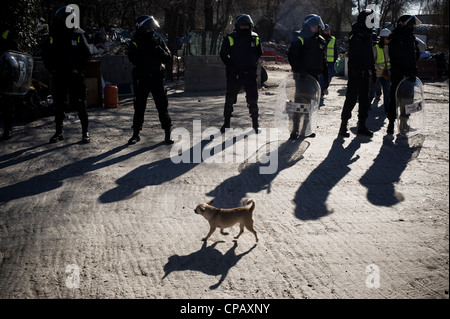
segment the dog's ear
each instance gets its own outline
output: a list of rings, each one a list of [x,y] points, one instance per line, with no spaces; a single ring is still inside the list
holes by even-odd
[[[213,203],[214,199],[212,199],[208,202],[206,203],[209,205],[211,205]]]

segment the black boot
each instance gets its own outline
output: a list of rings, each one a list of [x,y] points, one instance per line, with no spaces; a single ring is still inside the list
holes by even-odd
[[[339,132],[339,135],[346,138],[350,137],[350,133],[348,133],[347,128],[347,121],[342,121],[341,124]]]
[[[3,140],[7,140],[11,139],[12,135],[12,130],[8,129],[5,129],[2,137]]]
[[[292,131],[290,135],[289,139],[293,140],[297,140],[299,138],[299,134],[298,131]]]
[[[62,126],[57,125],[56,133],[50,138],[49,143],[55,143],[64,139],[62,132]]]
[[[258,118],[253,117],[252,120],[252,126],[255,131],[256,134],[259,134],[260,132]]]
[[[82,133],[82,142],[86,144],[89,143],[90,143],[90,135],[88,131],[86,131]]]
[[[221,128],[220,131],[222,134],[226,132],[224,131],[228,128],[230,128],[230,117],[226,117],[224,123]]]
[[[387,129],[387,134],[391,135],[394,134],[394,121],[389,121],[389,123]]]
[[[165,129],[165,143],[169,145],[173,144],[174,142],[171,138],[171,129],[169,128],[170,129]]]
[[[373,137],[373,132],[369,131],[365,125],[363,123],[362,125],[358,125],[358,129],[357,134],[360,135],[361,135],[369,137]]]
[[[129,145],[133,145],[140,141],[139,132],[140,131],[134,131],[133,135],[132,136],[129,140],[128,143]]]

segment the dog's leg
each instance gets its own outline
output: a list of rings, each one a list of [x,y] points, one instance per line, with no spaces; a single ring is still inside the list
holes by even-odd
[[[234,239],[238,239],[243,232],[244,230],[244,224],[240,223],[240,230],[239,234],[235,237],[234,238]]]
[[[257,233],[254,228],[253,225],[253,224],[254,223],[252,219],[248,224],[247,226],[246,224],[246,228],[255,235],[256,241],[257,242],[258,242],[258,238]]]
[[[209,232],[206,237],[201,240],[203,241],[207,241],[207,240],[212,234],[215,230],[216,229],[215,227],[213,228],[211,227]]]
[[[229,233],[228,232],[224,232],[224,230],[222,227],[220,233],[223,235],[228,235]]]

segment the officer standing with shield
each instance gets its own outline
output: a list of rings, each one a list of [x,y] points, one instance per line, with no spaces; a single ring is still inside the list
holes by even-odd
[[[84,30],[74,26],[71,27],[67,25],[67,18],[75,15],[75,9],[69,6],[63,6],[56,11],[53,23],[50,28],[50,36],[49,41],[43,51],[43,60],[45,65],[52,75],[54,94],[55,116],[56,132],[50,139],[49,143],[55,143],[64,139],[63,134],[63,122],[65,118],[66,99],[69,92],[69,103],[73,105],[77,110],[82,129],[82,143],[90,143],[90,135],[88,129],[88,120],[86,86],[84,78],[85,68],[91,57],[90,50],[84,35]]]
[[[405,78],[406,78],[413,83],[416,82],[416,77],[418,73],[417,62],[420,56],[420,52],[418,44],[414,34],[414,27],[422,22],[413,15],[402,15],[397,21],[397,26],[390,35],[388,45],[391,67],[391,77],[390,100],[388,112],[388,122],[387,134],[394,134],[394,125],[397,114],[396,96],[395,96],[399,83]]]
[[[348,70],[348,78],[346,97],[341,115],[341,125],[339,131],[339,135],[343,137],[349,137],[350,135],[347,130],[348,121],[352,115],[352,111],[357,102],[359,102],[358,117],[358,127],[357,134],[372,137],[373,133],[367,129],[366,122],[370,105],[369,98],[369,81],[371,72],[372,81],[375,83],[376,79],[372,41],[372,31],[375,25],[375,11],[366,9],[359,13],[356,23],[352,25],[352,30],[349,37]]]
[[[233,111],[233,106],[237,101],[237,95],[243,86],[246,93],[246,99],[252,121],[252,126],[257,134],[259,126],[258,119],[258,102],[257,69],[258,61],[263,52],[258,34],[252,31],[253,22],[250,16],[246,14],[242,14],[235,19],[235,31],[227,35],[223,40],[220,55],[221,59],[226,66],[227,84],[227,90],[224,109],[224,123],[220,131],[224,133],[226,128],[230,128],[230,121]]]
[[[300,95],[302,90],[301,86],[305,81],[308,75],[318,81],[322,73],[325,82],[324,86],[328,87],[328,68],[326,62],[325,56],[326,40],[318,32],[325,27],[320,16],[312,14],[305,17],[301,31],[295,32],[294,38],[288,51],[288,59],[294,73],[294,80],[296,80],[296,95]],[[292,127],[290,139],[296,139],[301,135],[300,128],[300,113],[295,112],[291,115]],[[310,99],[309,101],[297,101],[295,102],[311,103]],[[315,135],[311,135],[313,138]]]
[[[151,93],[157,109],[162,128],[165,132],[165,142],[168,144],[174,144],[170,137],[172,124],[168,111],[168,101],[164,85],[165,70],[164,65],[171,61],[172,55],[163,40],[154,33],[155,29],[160,27],[158,23],[153,16],[144,15],[137,18],[135,28],[135,34],[129,45],[128,52],[129,59],[135,66],[133,70],[133,81],[135,94],[134,101],[133,134],[127,144],[134,144],[140,141],[139,133],[142,129],[148,96]]]

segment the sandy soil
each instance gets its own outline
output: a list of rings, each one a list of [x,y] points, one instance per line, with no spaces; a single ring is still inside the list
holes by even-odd
[[[195,162],[175,164],[169,157],[173,146],[165,146],[153,101],[149,100],[141,142],[132,146],[125,145],[131,133],[132,98],[121,99],[119,109],[89,109],[92,143],[82,146],[80,124],[67,122],[65,129],[65,140],[56,144],[47,144],[54,130],[53,117],[14,126],[13,140],[0,143],[0,298],[350,298],[449,298],[449,81],[425,82],[427,124],[422,137],[408,141],[384,138],[387,124],[380,105],[373,106],[367,126],[375,132],[373,139],[355,136],[356,108],[351,123],[352,136],[346,140],[337,137],[341,110],[345,99],[346,79],[335,76],[320,111],[316,137],[292,142],[283,133],[278,136],[278,170],[273,174],[259,174],[259,165],[246,161],[226,163]],[[221,126],[225,92],[186,93],[175,84],[169,88],[170,112],[176,128],[183,128],[193,134],[193,120],[201,120],[203,129]],[[197,204],[214,198],[217,207],[236,207],[244,198],[254,198],[256,202],[254,218],[260,240],[256,245],[254,235],[246,230],[236,243],[233,239],[240,229],[236,224],[226,237],[217,230],[206,244],[201,241],[208,231],[208,221],[193,212]],[[278,83],[286,75],[287,65],[269,63],[269,80],[260,92],[261,128],[273,127]],[[248,128],[250,124],[244,94],[239,94],[232,127]],[[239,155],[240,150],[231,143],[219,141],[226,151]],[[254,154],[243,154],[246,160]]]

